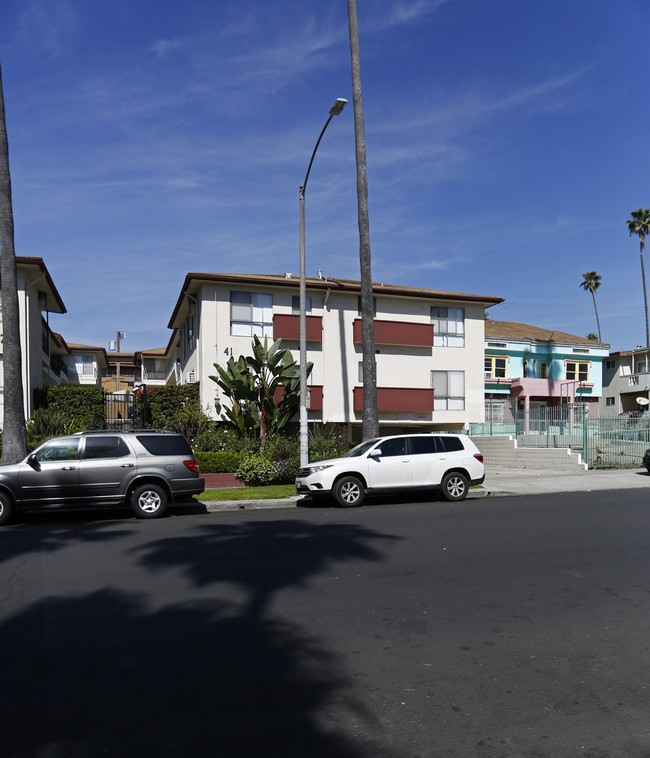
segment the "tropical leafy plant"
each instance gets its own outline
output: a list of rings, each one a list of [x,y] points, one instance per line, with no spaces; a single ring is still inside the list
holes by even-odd
[[[267,337],[263,342],[255,335],[252,344],[252,355],[229,359],[225,367],[214,363],[218,375],[209,377],[219,385],[230,402],[230,406],[221,406],[217,409],[241,436],[254,435],[259,436],[263,444],[268,435],[276,433],[286,427],[292,417],[298,412],[299,404],[300,370],[289,349],[281,349],[281,340],[276,340],[269,346]],[[310,362],[307,366],[308,376],[313,366]]]
[[[75,431],[81,431],[81,427],[63,411],[52,408],[43,408],[36,410],[28,422],[26,428],[27,449],[32,450],[43,442],[52,437],[62,435],[69,434]]]

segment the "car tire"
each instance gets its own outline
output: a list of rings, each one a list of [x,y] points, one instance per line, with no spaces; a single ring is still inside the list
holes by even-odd
[[[363,484],[357,477],[351,476],[344,476],[336,482],[333,491],[333,497],[338,506],[343,507],[357,507],[362,504],[365,494],[365,490]]]
[[[136,488],[131,497],[131,506],[136,516],[143,519],[151,519],[160,517],[165,513],[168,501],[168,497],[166,492],[163,487],[153,484],[144,484]]]
[[[449,501],[460,501],[465,499],[469,488],[468,480],[464,474],[457,472],[449,472],[442,478],[441,488],[444,498]]]
[[[12,499],[7,493],[0,493],[0,526],[4,525],[10,522],[12,518],[14,508]]]

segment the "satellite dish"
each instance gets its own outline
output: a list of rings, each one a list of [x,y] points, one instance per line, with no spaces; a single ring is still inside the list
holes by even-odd
[[[644,407],[644,406],[648,406],[650,404],[650,400],[648,398],[642,397],[637,397],[636,400],[637,404]]]

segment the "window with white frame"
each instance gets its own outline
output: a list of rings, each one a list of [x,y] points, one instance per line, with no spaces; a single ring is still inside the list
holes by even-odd
[[[431,371],[431,372],[431,385],[434,391],[434,410],[465,410],[465,371]]]
[[[273,336],[273,307],[272,294],[231,291],[231,336]]]
[[[616,398],[614,397],[606,397],[606,406],[614,406]]]
[[[432,306],[430,315],[434,330],[434,346],[463,347],[465,330],[464,328],[465,308],[459,308]]]
[[[292,314],[296,315],[300,314],[300,296],[292,296]],[[312,300],[311,296],[306,296],[306,313],[308,314],[312,312]]]
[[[574,361],[566,361],[566,380],[572,380],[588,382],[590,373],[590,362]]]

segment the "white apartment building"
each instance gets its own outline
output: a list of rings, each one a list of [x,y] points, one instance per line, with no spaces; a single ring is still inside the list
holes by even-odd
[[[498,297],[438,291],[378,283],[373,285],[375,312],[375,336],[379,421],[383,433],[399,430],[459,430],[484,420],[484,310],[503,301]],[[226,403],[217,384],[208,377],[215,374],[214,363],[224,365],[230,356],[250,355],[253,335],[281,340],[283,345],[299,358],[299,277],[291,275],[260,275],[209,273],[189,273],[186,278],[168,326],[174,330],[173,343],[182,383],[200,381],[202,407],[216,419],[215,402]],[[307,320],[308,360],[314,364],[309,380],[309,421],[345,424],[352,439],[360,431],[363,391],[360,298],[360,282],[329,278],[307,278]]]
[[[16,259],[23,388],[25,413],[28,418],[33,411],[33,389],[43,386],[50,371],[50,361],[56,341],[42,313],[65,313],[66,309],[42,259],[37,257],[23,257],[17,256]],[[4,414],[4,376],[3,355],[0,355],[0,424]],[[0,339],[0,354],[2,351],[2,343]],[[3,327],[0,322],[0,334]]]
[[[42,258],[17,256],[16,260],[24,410],[27,419],[34,412],[34,390],[48,385],[59,384],[90,384],[98,386],[101,369],[106,365],[106,355],[103,348],[78,345],[68,345],[62,337],[51,330],[48,321],[48,313],[66,313],[66,309]],[[0,425],[4,416],[4,374],[2,340],[0,336]],[[2,334],[2,313],[0,308],[0,335]]]

